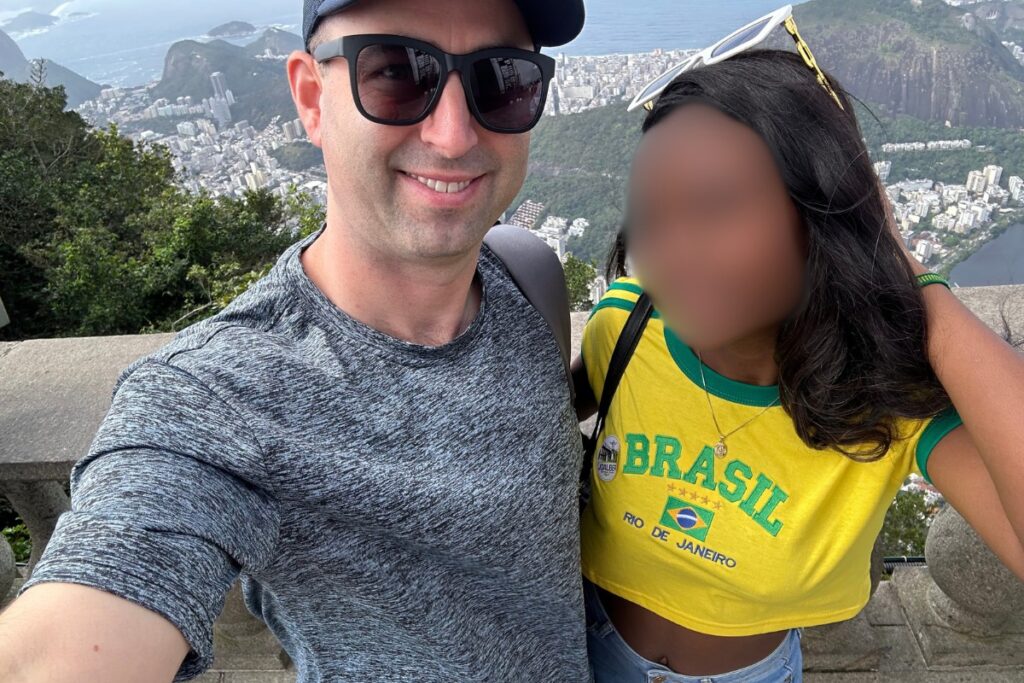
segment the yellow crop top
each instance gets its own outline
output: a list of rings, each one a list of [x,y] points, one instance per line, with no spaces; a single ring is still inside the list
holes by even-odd
[[[931,420],[901,422],[900,439],[881,460],[865,464],[833,451],[812,450],[798,438],[790,418],[778,404],[727,439],[728,453],[719,460],[711,449],[718,437],[701,383],[699,361],[693,351],[668,329],[655,311],[614,396],[593,464],[591,502],[582,517],[582,563],[584,575],[597,585],[694,631],[721,636],[741,636],[841,621],[855,616],[865,605],[870,593],[869,559],[889,504],[910,471],[926,475],[927,459],[938,441],[962,423],[952,409]],[[594,310],[584,332],[582,351],[591,387],[599,400],[614,345],[641,290],[636,280],[619,279]],[[778,388],[735,382],[703,366],[718,423],[727,431],[762,412],[778,398]]]

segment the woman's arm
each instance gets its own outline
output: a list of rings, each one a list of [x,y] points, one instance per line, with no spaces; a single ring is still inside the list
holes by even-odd
[[[597,401],[591,388],[582,355],[578,355],[571,364],[571,378],[575,388],[576,398],[576,412],[579,420],[583,421],[596,413],[598,409]]]
[[[928,464],[930,476],[940,491],[978,532],[1008,567],[1024,581],[1024,357],[978,319],[945,287],[933,285],[923,289],[928,321],[928,353],[931,364],[964,422],[964,427],[949,434],[935,449]],[[922,265],[910,259],[916,273],[927,272]]]

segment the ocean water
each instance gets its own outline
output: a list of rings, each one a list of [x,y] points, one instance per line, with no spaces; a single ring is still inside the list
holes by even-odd
[[[636,0],[629,2],[610,0],[586,0],[587,20],[584,30],[580,37],[568,46],[551,51],[563,51],[567,54],[587,55],[651,51],[655,49],[681,49],[705,47],[746,24],[776,9],[784,4],[778,0],[729,0],[725,2],[713,2],[686,0]]]
[[[166,4],[123,0],[73,0],[56,7],[36,6],[43,11],[53,11],[64,19],[60,23],[38,33],[13,36],[28,58],[47,57],[99,83],[120,86],[142,85],[159,78],[168,46],[181,39],[202,39],[208,30],[227,21],[243,20],[260,28],[276,26],[299,34],[302,8],[299,0],[266,0],[210,2],[203,0],[178,0]],[[778,0],[730,0],[726,2],[697,2],[686,0],[641,0],[627,3],[610,0],[587,0],[588,19],[581,37],[565,47],[548,50],[573,55],[588,55],[702,47],[779,6]],[[0,4],[1,11],[10,3]]]

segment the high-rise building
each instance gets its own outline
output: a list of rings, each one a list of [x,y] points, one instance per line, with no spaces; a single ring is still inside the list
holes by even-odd
[[[1024,178],[1017,176],[1011,176],[1008,181],[1008,189],[1012,197],[1016,201],[1020,201],[1024,195]]]
[[[1000,184],[1003,168],[996,165],[989,165],[984,168],[983,172],[986,178],[987,183],[986,187],[992,187],[997,186]]]
[[[552,249],[557,255],[560,261],[564,261],[566,257],[566,240],[564,236],[557,236],[542,234],[541,237]]]
[[[918,242],[915,252],[921,262],[926,262],[932,257],[933,253],[934,245],[930,242],[926,240],[922,240]]]
[[[981,171],[974,170],[969,173],[966,184],[968,192],[976,194],[980,194],[984,192],[988,183],[988,180],[985,173]]]
[[[590,298],[592,303],[596,305],[604,296],[607,292],[608,286],[606,279],[602,276],[597,276],[593,282],[590,289]]]
[[[887,160],[874,163],[874,168],[881,182],[885,183],[887,181],[891,171],[892,163],[893,162]]]
[[[232,118],[229,105],[225,99],[215,98],[211,101],[211,112],[217,122],[222,128],[231,123]]]
[[[516,211],[509,220],[509,224],[518,226],[527,229],[532,229],[536,224],[540,216],[545,211],[545,205],[531,200],[526,200]]]
[[[211,74],[210,78],[214,89],[215,97],[227,101],[227,88],[226,79],[223,73],[218,71]]]

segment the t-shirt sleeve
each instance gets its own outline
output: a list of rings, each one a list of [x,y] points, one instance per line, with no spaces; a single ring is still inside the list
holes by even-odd
[[[621,278],[612,283],[608,291],[593,309],[584,330],[581,345],[581,351],[591,388],[597,401],[600,402],[606,376],[614,348],[631,311],[635,306],[643,290],[634,278]]]
[[[904,428],[910,431],[904,442],[904,448],[908,449],[910,472],[922,476],[930,485],[932,482],[928,470],[928,462],[935,448],[945,436],[963,424],[962,420],[957,412],[953,407],[949,407],[934,417],[924,420],[909,422]]]
[[[255,571],[269,564],[276,545],[279,523],[276,501],[268,491],[262,448],[240,414],[190,373],[162,361],[150,360],[128,369],[115,391],[114,400],[86,456],[74,465],[71,476],[71,510],[62,515],[41,559],[19,593],[46,581],[92,586],[136,603],[164,616],[180,630],[191,648],[174,680],[190,680],[208,669],[213,660],[212,625],[222,610],[227,592],[241,570]]]

